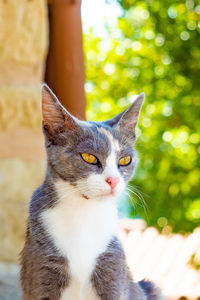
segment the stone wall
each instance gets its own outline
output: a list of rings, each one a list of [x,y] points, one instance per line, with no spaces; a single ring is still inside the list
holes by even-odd
[[[46,57],[48,42],[48,26],[46,1],[42,0],[0,0],[0,108],[0,247],[0,261],[17,261],[23,244],[28,205],[32,191],[40,184],[44,175],[44,154],[43,139],[41,131],[40,94],[40,87],[43,80],[44,66]]]
[[[0,0],[0,79],[0,83],[9,84],[37,84],[42,80],[44,61],[46,55],[47,37],[47,23],[46,2],[43,0]]]

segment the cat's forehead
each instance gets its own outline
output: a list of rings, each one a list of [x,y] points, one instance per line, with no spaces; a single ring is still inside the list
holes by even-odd
[[[85,127],[85,133],[82,140],[84,145],[94,148],[97,152],[101,151],[102,152],[106,152],[107,154],[114,150],[117,152],[123,151],[126,147],[130,152],[132,148],[133,149],[132,143],[129,141],[121,134],[116,130],[112,129],[100,122],[87,122]]]
[[[110,131],[107,129],[103,127],[99,127],[98,130],[101,134],[102,133],[103,136],[107,138],[109,142],[113,149],[114,147],[116,151],[120,151],[120,146],[119,139],[118,139],[115,137],[114,136],[111,131]]]

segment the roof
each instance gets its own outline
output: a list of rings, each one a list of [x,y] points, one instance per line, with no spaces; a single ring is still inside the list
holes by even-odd
[[[192,299],[190,300],[200,299],[200,269],[195,268],[195,264],[199,266],[200,264],[200,227],[196,228],[190,235],[184,235],[171,233],[167,235],[165,234],[160,234],[158,230],[152,227],[146,227],[144,220],[122,219],[120,222],[120,237],[126,253],[128,264],[135,280],[137,281],[145,278],[154,281],[162,290],[164,295],[169,299]]]

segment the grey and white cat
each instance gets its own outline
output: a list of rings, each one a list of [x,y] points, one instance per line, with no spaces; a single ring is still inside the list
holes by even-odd
[[[59,102],[56,97],[47,86],[43,84],[42,93],[42,104],[43,126],[47,157],[47,166],[46,175],[43,183],[34,193],[31,200],[25,245],[21,257],[21,283],[25,300],[140,300],[150,299],[154,300],[163,299],[159,292],[151,282],[143,281],[134,284],[125,261],[125,256],[120,242],[118,238],[118,220],[116,204],[116,199],[124,190],[127,182],[132,178],[137,161],[137,157],[133,147],[135,140],[135,129],[145,94],[139,95],[133,104],[123,112],[112,119],[102,122],[87,122],[78,120],[66,111]]]

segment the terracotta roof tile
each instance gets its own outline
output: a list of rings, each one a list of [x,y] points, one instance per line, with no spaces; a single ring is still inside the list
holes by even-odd
[[[165,296],[169,299],[181,299],[181,297],[186,297],[182,299],[200,299],[200,270],[196,269],[189,263],[193,255],[198,262],[200,259],[200,228],[196,228],[193,233],[189,235],[171,234],[167,235],[161,234],[153,227],[146,227],[146,223],[142,220],[122,219],[120,222],[120,237],[124,247],[130,269],[136,281],[145,278],[150,279],[160,286]]]

